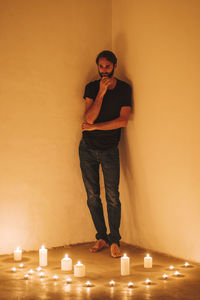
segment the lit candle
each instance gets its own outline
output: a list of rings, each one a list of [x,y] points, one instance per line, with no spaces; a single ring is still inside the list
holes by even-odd
[[[28,272],[29,276],[30,275],[34,274],[34,272],[31,268]]]
[[[173,264],[172,266],[171,264],[169,267],[170,270],[173,270],[174,268]]]
[[[27,279],[25,280],[29,279],[29,275],[27,274],[25,274],[24,277],[24,279]]]
[[[133,286],[133,282],[129,282],[128,285],[129,288],[132,288]]]
[[[58,275],[54,274],[56,275],[53,275],[53,280],[56,280],[54,281],[58,280],[59,276],[58,278]]]
[[[74,264],[74,276],[77,277],[84,277],[85,275],[85,265],[83,265],[79,260],[78,262],[75,266]]]
[[[67,253],[65,256],[61,261],[61,270],[66,271],[68,271],[72,270],[72,259],[68,257]]]
[[[15,261],[19,261],[22,260],[22,249],[19,247],[17,247],[14,251],[14,259]]]
[[[93,284],[89,281],[88,280],[85,284],[86,287],[91,287],[92,285]]]
[[[40,278],[44,278],[45,277],[45,273],[44,272],[40,272],[39,275]]]
[[[72,279],[69,277],[66,278],[66,283],[68,284],[72,283]]]
[[[153,282],[149,279],[146,279],[145,284],[147,285],[149,285]]]
[[[20,266],[18,267],[23,268],[24,266],[24,264],[22,263],[18,265]]]
[[[39,273],[42,269],[40,266],[36,268],[36,269]]]
[[[42,266],[47,266],[47,254],[48,250],[46,249],[44,245],[39,249],[39,265]]]
[[[123,257],[121,257],[121,275],[124,276],[129,275],[130,273],[130,258],[128,257],[127,256],[125,253]]]
[[[187,267],[189,267],[191,265],[187,262],[185,262],[184,266]]]
[[[166,274],[164,274],[162,275],[163,279],[167,279],[168,277],[168,275]]]
[[[11,270],[12,272],[16,272],[17,268],[16,270],[16,267],[12,267]]]
[[[147,254],[147,255],[144,259],[144,268],[152,268],[152,256],[151,258],[149,254]]]
[[[178,271],[175,271],[174,274],[176,276],[180,276],[182,274]]]
[[[115,281],[113,280],[112,280],[109,282],[110,286],[114,286],[115,285]]]

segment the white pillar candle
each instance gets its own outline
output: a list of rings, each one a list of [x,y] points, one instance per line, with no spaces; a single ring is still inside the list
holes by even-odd
[[[14,260],[17,261],[21,261],[22,259],[22,249],[19,247],[17,247],[14,251]]]
[[[152,256],[151,258],[149,254],[147,254],[147,255],[144,259],[144,268],[152,268]]]
[[[61,261],[61,270],[64,271],[68,271],[72,270],[72,259],[68,257],[67,253],[65,256]]]
[[[127,256],[125,253],[123,257],[121,257],[121,275],[124,276],[129,275],[130,273],[130,258],[128,257]]]
[[[74,276],[77,277],[84,277],[85,275],[85,265],[83,265],[79,260],[78,262],[75,266],[74,264]]]
[[[47,255],[48,251],[45,247],[44,244],[39,250],[39,265],[42,266],[47,266]]]

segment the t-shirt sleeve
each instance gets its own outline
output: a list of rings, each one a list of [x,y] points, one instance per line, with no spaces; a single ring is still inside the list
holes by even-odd
[[[94,93],[94,89],[92,84],[90,83],[86,85],[84,94],[83,98],[86,99],[87,97],[93,99],[95,98]]]
[[[125,89],[124,90],[123,100],[121,104],[121,106],[128,106],[132,107],[132,89],[130,85],[127,85]]]

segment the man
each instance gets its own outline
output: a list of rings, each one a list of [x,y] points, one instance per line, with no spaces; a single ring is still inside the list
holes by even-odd
[[[104,248],[111,246],[110,249],[112,257],[121,257],[119,242],[121,238],[119,231],[121,215],[121,206],[118,189],[119,185],[119,177],[120,169],[118,143],[119,144],[121,128],[126,127],[129,119],[131,108],[131,97],[132,93],[131,88],[128,84],[114,77],[114,72],[117,65],[117,57],[110,51],[105,50],[97,55],[96,62],[101,79],[91,82],[86,86],[84,95],[85,103],[85,120],[82,126],[83,135],[79,148],[80,164],[84,183],[87,195],[87,203],[97,232],[96,237],[97,240],[95,244],[90,250],[92,252],[97,252]],[[101,165],[104,179],[110,233],[108,236],[100,196],[99,173],[99,165]]]

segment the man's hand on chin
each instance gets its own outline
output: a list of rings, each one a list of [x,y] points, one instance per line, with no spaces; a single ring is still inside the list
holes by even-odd
[[[82,124],[82,131],[90,131],[95,130],[95,124],[91,124],[84,122]]]

